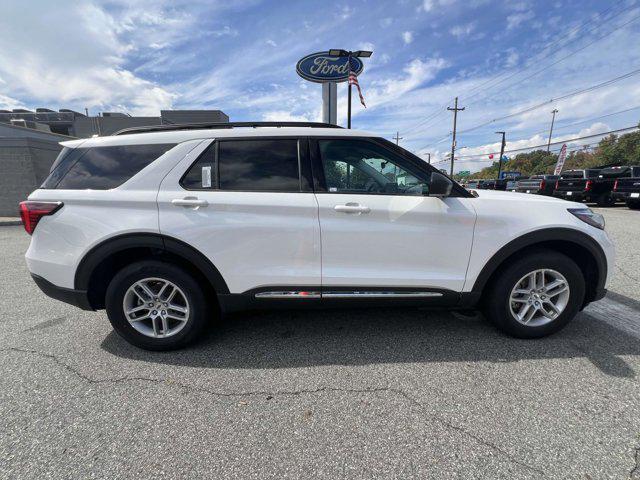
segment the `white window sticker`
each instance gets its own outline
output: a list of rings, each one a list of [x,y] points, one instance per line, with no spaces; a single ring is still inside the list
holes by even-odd
[[[211,188],[212,184],[211,170],[212,166],[203,166],[201,170],[202,188]]]

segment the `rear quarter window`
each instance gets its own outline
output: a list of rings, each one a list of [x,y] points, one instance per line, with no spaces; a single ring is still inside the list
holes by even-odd
[[[83,148],[79,148],[66,152],[65,156],[54,164],[52,172],[40,188],[49,189],[84,189],[105,190],[115,188],[121,185],[177,144],[149,144]]]

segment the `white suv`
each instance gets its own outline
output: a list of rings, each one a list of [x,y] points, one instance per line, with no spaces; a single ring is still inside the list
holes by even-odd
[[[111,136],[66,142],[45,183],[20,205],[26,231],[34,235],[25,257],[36,284],[49,296],[88,310],[105,309],[114,329],[132,344],[148,349],[163,350],[181,347],[198,338],[212,317],[228,311],[271,308],[405,306],[483,309],[487,318],[509,334],[524,338],[540,337],[561,329],[587,304],[604,296],[607,279],[613,270],[614,253],[601,216],[578,204],[552,198],[494,191],[469,192],[414,155],[375,135],[320,124],[260,123],[177,125],[128,129]]]

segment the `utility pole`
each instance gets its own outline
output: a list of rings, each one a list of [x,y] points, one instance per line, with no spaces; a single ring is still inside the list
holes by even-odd
[[[551,152],[550,151],[550,147],[552,136],[553,129],[556,112],[557,114],[559,110],[555,109],[551,112],[552,114],[552,121],[551,123],[549,136],[547,149],[547,153]]]
[[[428,162],[430,165],[431,161],[431,153],[427,153],[428,157]]]
[[[403,137],[399,137],[399,132],[397,132],[395,137],[391,137],[395,140],[396,140],[396,145],[399,145],[399,140],[403,139]]]
[[[458,97],[455,97],[455,103],[453,108],[447,106],[447,110],[454,112],[453,131],[452,145],[451,152],[451,161],[450,176],[453,176],[454,163],[454,159],[456,143],[456,137],[457,115],[457,111],[464,111],[466,107],[458,108]]]
[[[504,152],[506,142],[505,141],[505,132],[503,131],[499,131],[494,133],[502,135],[501,148],[500,154],[499,161],[498,180],[499,179],[501,178],[501,167],[502,159]]]

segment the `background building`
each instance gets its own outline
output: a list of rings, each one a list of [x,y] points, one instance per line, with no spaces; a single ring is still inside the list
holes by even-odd
[[[38,108],[34,111],[24,109],[0,110],[0,216],[18,216],[18,203],[23,200],[44,181],[48,174],[51,165],[61,149],[60,142],[77,138],[86,138],[96,135],[106,136],[124,128],[140,126],[167,124],[229,122],[229,117],[221,110],[162,110],[159,116],[136,117],[118,112],[104,112],[97,116],[90,116],[68,109],[53,110],[45,108]]]

